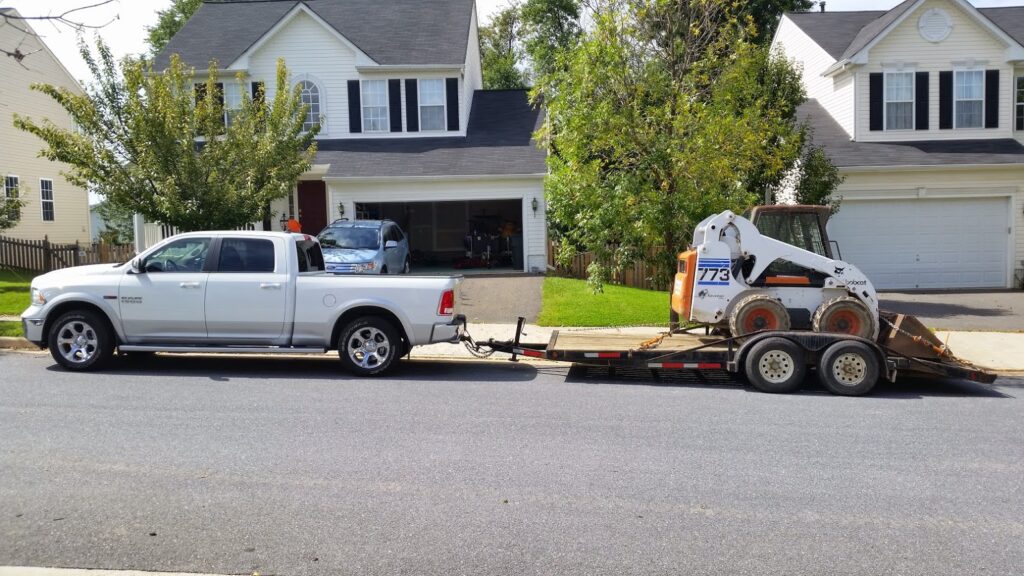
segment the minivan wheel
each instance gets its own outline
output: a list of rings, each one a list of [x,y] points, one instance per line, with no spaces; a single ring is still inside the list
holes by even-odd
[[[343,328],[337,346],[340,359],[347,370],[356,376],[375,376],[386,372],[402,352],[402,343],[393,325],[383,318],[376,316],[365,316],[355,319]]]
[[[402,272],[402,274],[410,274],[411,272],[411,264],[409,258],[406,258]]]
[[[62,368],[73,371],[87,371],[99,369],[112,357],[114,346],[113,336],[106,320],[93,311],[82,310],[64,313],[52,323],[48,335],[48,347],[52,357]]]

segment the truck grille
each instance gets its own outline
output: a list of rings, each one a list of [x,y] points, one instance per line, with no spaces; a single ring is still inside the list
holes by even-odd
[[[326,266],[326,271],[334,273],[355,273],[355,264],[349,263],[327,263]]]

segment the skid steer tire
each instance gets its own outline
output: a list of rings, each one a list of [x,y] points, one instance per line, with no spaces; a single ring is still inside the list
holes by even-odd
[[[754,294],[742,298],[733,309],[729,317],[729,327],[731,334],[735,337],[739,337],[763,330],[774,330],[785,331],[790,329],[791,325],[789,314],[781,302],[769,296],[761,294]]]
[[[748,381],[757,390],[768,393],[790,393],[799,389],[803,382],[806,374],[805,352],[800,346],[788,339],[779,337],[769,337],[753,344],[744,359],[744,372]]]
[[[812,328],[814,332],[846,334],[871,340],[877,335],[878,321],[874,314],[858,299],[848,296],[843,296],[823,302],[816,311],[812,319]]]

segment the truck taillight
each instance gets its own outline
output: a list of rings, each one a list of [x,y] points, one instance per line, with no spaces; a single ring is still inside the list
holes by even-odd
[[[438,315],[443,316],[451,316],[454,314],[455,304],[455,297],[454,290],[447,290],[442,295],[438,310]]]

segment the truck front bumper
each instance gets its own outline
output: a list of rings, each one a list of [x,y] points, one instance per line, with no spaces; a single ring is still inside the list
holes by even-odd
[[[430,343],[458,343],[460,340],[460,335],[463,327],[468,323],[465,315],[460,314],[454,316],[451,322],[442,324],[434,324],[431,331]]]
[[[30,342],[41,348],[46,347],[46,338],[44,332],[45,317],[36,318],[29,316],[22,316],[22,325],[24,337]]]

